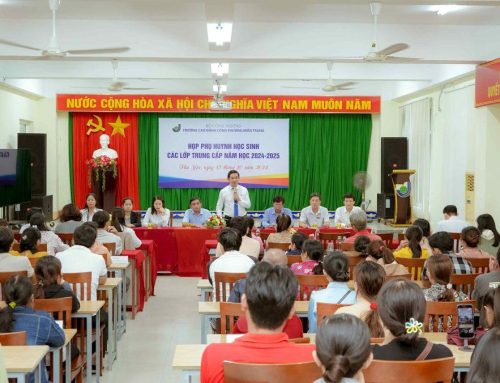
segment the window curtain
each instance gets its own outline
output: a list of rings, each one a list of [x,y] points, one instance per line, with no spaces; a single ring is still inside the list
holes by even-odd
[[[322,205],[332,210],[343,204],[343,195],[347,192],[354,192],[358,205],[360,201],[360,193],[353,189],[352,179],[355,172],[366,171],[369,151],[372,126],[371,115],[315,114],[288,115],[284,114],[236,114],[176,113],[163,114],[155,113],[140,113],[138,117],[139,137],[139,191],[142,210],[149,207],[153,196],[158,195],[164,197],[168,208],[175,210],[187,210],[189,199],[193,196],[199,196],[205,208],[215,210],[219,189],[158,189],[159,118],[288,118],[290,122],[290,142],[281,143],[290,147],[289,166],[290,183],[288,189],[249,189],[252,205],[250,210],[262,210],[272,206],[272,198],[276,195],[284,195],[285,205],[293,210],[299,210],[308,204],[310,192],[320,192],[322,197]]]
[[[416,174],[412,177],[413,183],[412,204],[414,215],[418,217],[429,218],[430,183],[431,181],[430,173],[431,155],[431,98],[425,98],[402,107],[403,130],[402,134],[408,138],[408,156],[409,168],[416,170]]]

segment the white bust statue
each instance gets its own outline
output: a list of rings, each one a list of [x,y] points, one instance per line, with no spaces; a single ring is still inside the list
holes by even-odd
[[[106,156],[110,158],[110,159],[114,159],[118,158],[118,155],[116,151],[108,147],[110,142],[110,137],[106,134],[102,134],[100,137],[99,141],[101,146],[101,148],[94,151],[92,155],[94,159],[101,156]]]

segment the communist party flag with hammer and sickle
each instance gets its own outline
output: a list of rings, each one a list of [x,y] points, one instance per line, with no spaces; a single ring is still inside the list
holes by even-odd
[[[122,198],[129,196],[133,198],[135,205],[139,207],[138,178],[138,113],[80,113],[74,112],[70,118],[72,125],[73,185],[75,204],[81,208],[85,205],[86,194],[92,190],[88,183],[86,162],[91,159],[94,151],[101,148],[99,141],[101,134],[107,134],[110,138],[109,147],[118,153],[117,168],[118,166],[116,197],[115,204],[120,207]]]

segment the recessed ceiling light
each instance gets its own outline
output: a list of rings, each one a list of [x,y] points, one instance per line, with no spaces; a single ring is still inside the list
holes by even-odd
[[[221,92],[219,93],[227,92],[227,85],[222,85],[214,84],[213,87],[213,91],[217,93]]]
[[[223,75],[228,74],[229,68],[229,64],[227,63],[212,63],[211,66],[211,73],[218,76],[218,77],[222,77]]]
[[[430,7],[431,11],[435,12],[439,15],[444,15],[450,12],[454,12],[464,7],[462,6],[452,4],[448,4],[446,5],[435,5]]]
[[[232,23],[207,23],[208,43],[214,43],[218,46],[222,46],[225,43],[230,43],[231,39],[232,29]]]

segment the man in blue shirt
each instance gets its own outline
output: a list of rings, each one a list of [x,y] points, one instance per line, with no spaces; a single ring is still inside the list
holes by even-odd
[[[276,226],[276,220],[278,216],[284,214],[289,216],[292,220],[292,227],[293,225],[293,219],[291,210],[287,208],[284,208],[284,198],[281,196],[275,196],[273,200],[273,207],[265,210],[262,222],[262,227],[272,227]]]
[[[189,204],[190,209],[186,210],[182,223],[182,226],[193,226],[198,227],[205,226],[207,221],[212,215],[209,210],[202,208],[201,201],[199,197],[192,197]]]

